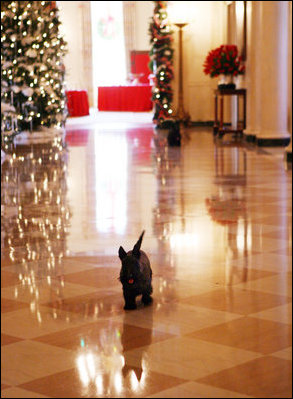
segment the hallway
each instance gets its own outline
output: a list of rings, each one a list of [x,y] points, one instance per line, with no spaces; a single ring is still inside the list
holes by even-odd
[[[1,191],[1,268],[2,369],[1,388],[3,398],[83,397],[205,398],[292,397],[292,171],[287,169],[281,157],[258,148],[251,148],[224,137],[223,141],[214,142],[211,127],[189,128],[185,133],[182,148],[167,147],[165,134],[156,132],[151,122],[138,114],[132,123],[109,114],[108,120],[72,119],[67,122],[66,149],[57,141],[53,145],[17,146],[13,156],[2,164]],[[121,284],[118,279],[121,265],[117,248],[131,249],[144,229],[142,248],[149,256],[153,272],[153,305],[144,307],[137,298],[138,309],[125,312]]]

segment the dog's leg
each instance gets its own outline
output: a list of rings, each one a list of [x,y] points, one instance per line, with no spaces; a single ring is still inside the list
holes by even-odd
[[[124,310],[129,310],[136,309],[137,307],[134,295],[130,295],[124,291],[123,294],[125,302]]]
[[[153,302],[153,298],[151,297],[149,292],[144,292],[142,296],[142,302],[146,305],[147,305]]]

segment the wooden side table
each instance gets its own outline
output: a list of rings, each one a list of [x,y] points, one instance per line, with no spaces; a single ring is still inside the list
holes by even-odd
[[[215,115],[213,131],[215,136],[217,135],[220,137],[227,133],[233,133],[237,135],[239,134],[242,135],[244,130],[246,126],[246,89],[216,89],[214,92],[215,96],[214,98],[215,102],[214,107]],[[224,96],[237,96],[237,113],[236,128],[229,128],[224,126]],[[243,120],[241,121],[239,117],[239,105],[241,96],[243,101]],[[219,110],[219,116],[217,115]]]

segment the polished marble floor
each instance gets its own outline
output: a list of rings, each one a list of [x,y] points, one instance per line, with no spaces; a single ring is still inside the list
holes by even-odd
[[[210,128],[190,128],[184,131],[182,148],[167,147],[165,132],[155,132],[149,115],[122,117],[112,113],[101,119],[81,118],[67,120],[66,147],[58,140],[52,143],[29,145],[18,145],[2,165],[1,194],[1,386],[3,398],[93,398],[97,397],[192,398],[292,398],[292,173],[279,155],[248,147],[226,136],[219,142],[215,141]],[[145,229],[142,249],[149,255],[153,271],[153,304],[145,307],[137,297],[137,310],[125,311],[121,284],[118,279],[120,268],[118,249],[120,245],[129,251]]]

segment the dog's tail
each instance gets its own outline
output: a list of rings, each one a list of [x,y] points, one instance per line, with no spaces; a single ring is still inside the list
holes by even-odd
[[[134,245],[132,253],[136,256],[139,257],[140,253],[140,249],[142,241],[145,231],[145,229],[141,234],[136,244]]]

